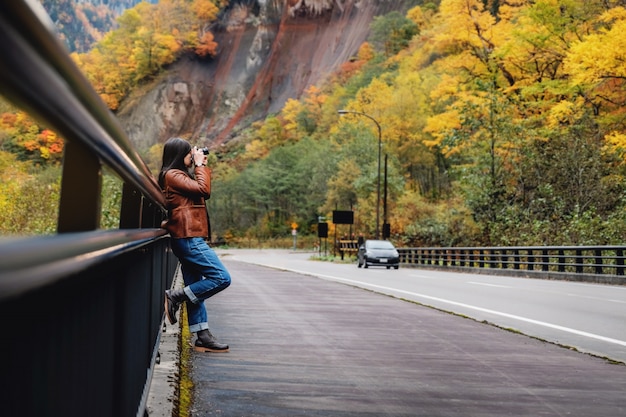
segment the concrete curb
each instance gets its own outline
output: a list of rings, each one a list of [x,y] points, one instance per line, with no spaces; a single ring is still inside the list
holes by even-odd
[[[180,309],[177,314],[178,322],[174,325],[166,325],[167,318],[164,320],[160,343],[158,351],[160,360],[155,366],[147,401],[146,414],[151,417],[171,417],[173,413],[179,379],[180,359],[180,353],[178,348],[181,332]],[[174,280],[173,288],[180,287],[182,281],[182,276],[178,267]]]

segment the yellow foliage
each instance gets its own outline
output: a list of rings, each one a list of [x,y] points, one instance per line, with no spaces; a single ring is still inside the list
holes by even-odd
[[[357,56],[360,61],[370,61],[373,57],[374,59],[375,53],[374,48],[368,42],[364,42],[360,47]]]
[[[303,106],[300,101],[291,98],[287,100],[287,101],[282,110],[281,114],[284,121],[285,122],[284,127],[286,131],[291,132],[296,131],[298,126],[297,118],[299,113],[303,110]]]
[[[262,141],[258,139],[255,139],[245,146],[246,152],[245,158],[251,160],[256,160],[261,159],[267,155],[269,151],[267,144]]]
[[[442,47],[456,48],[470,46],[470,47],[483,49],[492,47],[492,42],[491,38],[494,34],[493,28],[496,22],[495,17],[488,12],[484,10],[484,3],[479,0],[442,0],[440,7],[441,27],[435,37],[440,43]]]
[[[626,36],[626,9],[619,6],[606,12],[599,20],[611,25],[610,29],[604,29],[596,33],[588,35],[583,40],[572,45],[564,62],[566,70],[572,77],[572,81],[577,84],[594,83],[600,82],[609,78],[617,78],[622,79],[626,77]]]
[[[622,132],[614,131],[605,136],[605,144],[604,151],[610,153],[616,153],[621,156],[623,160],[622,163],[626,163],[626,159],[624,159],[626,156],[626,133]]]
[[[348,207],[356,202],[357,198],[354,183],[362,173],[358,163],[352,159],[346,159],[341,161],[338,165],[336,174],[328,180],[328,188],[326,201],[326,205],[319,210],[322,212],[329,212],[338,207]]]
[[[454,110],[451,110],[446,112],[437,114],[428,118],[424,131],[431,134],[434,139],[432,140],[424,140],[424,145],[431,147],[441,146],[443,140],[448,132],[453,129],[459,129],[461,126],[460,115],[458,111]],[[444,154],[448,154],[450,151],[448,148],[444,149]]]
[[[547,120],[549,126],[554,127],[564,124],[571,124],[576,118],[578,112],[575,104],[571,102],[566,100],[562,100],[562,101],[553,106],[550,111]]]
[[[439,84],[434,88],[430,91],[430,97],[434,100],[447,100],[454,97],[458,93],[460,88],[462,87],[462,83],[460,77],[457,75],[450,75],[445,73],[441,75]]]
[[[219,10],[213,3],[211,0],[194,0],[192,5],[192,9],[195,13],[198,18],[205,21],[212,21],[216,19],[218,14]]]
[[[371,116],[375,116],[381,113],[382,109],[386,108],[392,101],[391,95],[392,91],[392,87],[379,78],[375,78],[367,87],[361,89],[357,94],[355,99],[356,103],[353,107]]]
[[[159,71],[162,67],[175,61],[184,49],[194,51],[201,56],[214,56],[217,50],[217,46],[211,33],[203,28],[212,20],[217,17],[218,9],[211,0],[163,0],[154,5],[143,1],[133,8],[125,11],[118,19],[118,29],[109,33],[87,54],[73,54],[74,59],[108,107],[116,111],[120,102],[137,83]]]
[[[311,85],[305,92],[305,102],[309,105],[310,109],[313,108],[317,109],[321,107],[325,101],[327,97],[317,86]]]
[[[415,6],[407,12],[407,18],[411,20],[416,24],[417,24],[419,28],[422,28],[426,23],[427,22],[426,17],[421,7],[419,6]]]
[[[24,198],[21,193],[21,185],[29,180],[31,176],[27,174],[25,164],[16,160],[15,156],[9,152],[0,151],[0,223],[4,224],[9,223],[13,213],[16,209],[16,203]]]

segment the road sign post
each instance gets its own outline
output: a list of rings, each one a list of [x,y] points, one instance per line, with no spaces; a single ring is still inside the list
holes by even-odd
[[[298,227],[297,223],[293,222],[291,225],[292,229],[293,243],[293,250],[295,251],[297,248],[297,227]]]

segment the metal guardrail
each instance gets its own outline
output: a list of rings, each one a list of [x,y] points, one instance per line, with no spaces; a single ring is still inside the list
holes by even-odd
[[[0,240],[0,316],[3,320],[1,351],[4,360],[0,370],[3,387],[0,391],[0,414],[10,416],[145,416],[145,408],[163,323],[163,291],[171,285],[177,262],[170,249],[168,236],[159,226],[165,214],[164,200],[157,183],[113,116],[75,65],[54,33],[53,26],[37,0],[10,0],[0,4],[0,94],[42,121],[66,139],[56,235]],[[115,171],[124,181],[119,230],[100,230],[101,179],[103,164]]]
[[[510,275],[529,275],[567,279],[617,283],[626,285],[625,272],[626,246],[541,246],[537,247],[444,247],[398,248],[401,264],[409,266],[460,269],[466,269],[484,272],[510,273]],[[616,277],[616,279],[607,279],[607,277]]]

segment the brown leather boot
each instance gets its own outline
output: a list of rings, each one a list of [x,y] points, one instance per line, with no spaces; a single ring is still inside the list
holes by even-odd
[[[229,352],[229,346],[218,342],[208,329],[202,330],[196,333],[197,337],[194,348],[196,351],[203,352]]]

